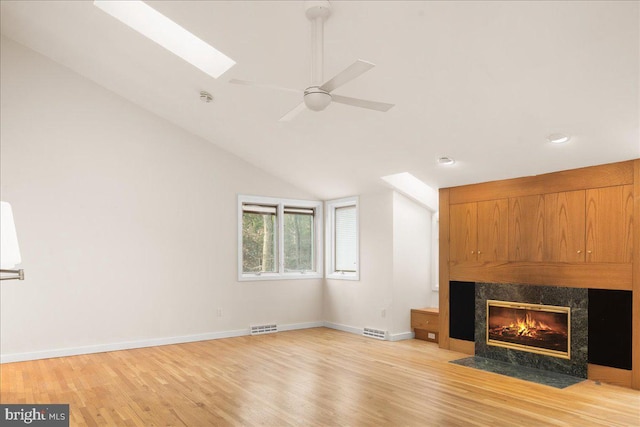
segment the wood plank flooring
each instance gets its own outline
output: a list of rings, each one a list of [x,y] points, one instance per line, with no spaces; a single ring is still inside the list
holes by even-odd
[[[381,341],[324,328],[317,328],[250,337],[243,337],[0,365],[0,403],[69,403],[71,426],[224,426],[228,425],[305,426],[611,426],[640,426],[640,391],[586,381],[562,390],[447,363],[467,355],[437,348],[437,344],[416,340],[395,342]]]

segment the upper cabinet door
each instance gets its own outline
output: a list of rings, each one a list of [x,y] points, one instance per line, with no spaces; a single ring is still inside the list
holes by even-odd
[[[544,219],[544,261],[553,262],[585,262],[585,190],[574,191],[546,194],[544,198],[544,206],[545,210]]]
[[[534,195],[512,198],[509,199],[509,226],[508,230],[509,250],[509,261],[543,261],[544,215],[544,195]]]
[[[508,261],[508,199],[500,199],[481,202],[477,203],[477,226],[478,236],[477,259],[480,261]]]
[[[477,258],[477,203],[451,204],[449,213],[450,217],[450,230],[449,234],[450,242],[450,261],[475,261]]]
[[[586,190],[586,262],[619,263],[632,263],[633,223],[632,219],[633,205],[633,185],[624,185]]]

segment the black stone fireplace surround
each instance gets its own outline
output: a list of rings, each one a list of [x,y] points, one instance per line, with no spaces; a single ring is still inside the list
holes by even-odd
[[[588,289],[514,284],[475,283],[475,355],[481,357],[562,374],[583,378],[587,378],[588,350]],[[503,347],[488,345],[486,340],[487,300],[495,300],[554,306],[570,307],[571,317],[571,333],[570,338],[571,358],[567,359],[536,353]]]
[[[586,363],[631,371],[632,359],[632,291],[574,288],[547,286],[499,284],[450,281],[450,337],[460,340],[475,342],[475,355],[514,364],[518,364],[584,378],[586,374]],[[541,302],[548,305],[559,305],[571,307],[572,333],[573,338],[571,350],[572,362],[550,356],[541,357],[532,353],[486,346],[486,299],[493,299],[526,302],[537,304]]]

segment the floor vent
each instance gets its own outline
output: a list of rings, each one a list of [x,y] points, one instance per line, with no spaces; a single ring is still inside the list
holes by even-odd
[[[386,331],[370,328],[364,328],[363,332],[363,336],[374,338],[382,340],[386,340],[386,335],[387,335]]]
[[[253,325],[249,328],[251,328],[250,333],[252,335],[257,335],[270,333],[274,333],[278,331],[277,324],[267,324],[265,325]]]

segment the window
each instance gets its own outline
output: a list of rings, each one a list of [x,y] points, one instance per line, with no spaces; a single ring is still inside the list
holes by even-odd
[[[322,277],[321,237],[322,223],[322,206],[321,202],[282,199],[248,196],[238,196],[239,232],[238,276],[239,280],[269,280],[295,278],[313,278]]]
[[[326,237],[327,247],[326,255],[327,263],[327,278],[335,279],[354,280],[359,280],[359,236],[358,213],[358,197],[352,197],[327,202],[327,233]]]

